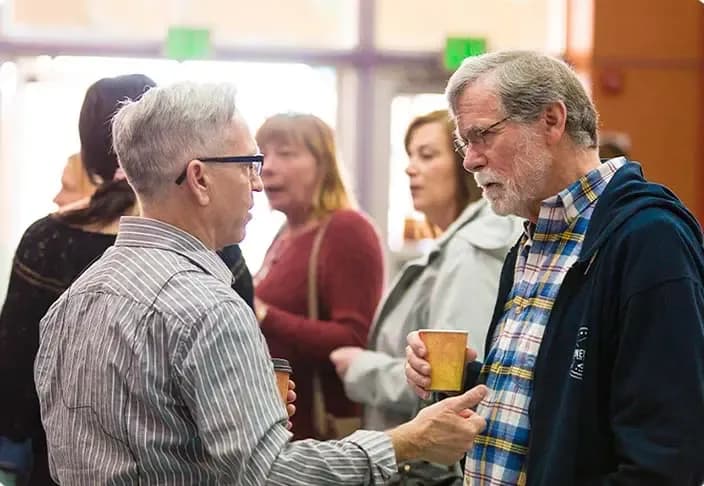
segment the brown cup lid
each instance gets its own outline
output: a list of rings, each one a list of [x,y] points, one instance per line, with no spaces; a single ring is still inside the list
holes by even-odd
[[[272,362],[274,366],[274,370],[284,372],[291,374],[293,370],[288,360],[280,358],[272,358]]]

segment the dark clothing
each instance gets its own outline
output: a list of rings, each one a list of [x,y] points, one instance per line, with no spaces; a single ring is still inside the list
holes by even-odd
[[[223,261],[230,269],[234,278],[234,282],[232,287],[245,301],[250,308],[254,310],[254,289],[252,277],[244,259],[239,245],[230,245],[217,252],[220,257]]]
[[[0,313],[0,431],[0,435],[19,443],[31,437],[34,464],[29,484],[44,485],[53,484],[49,475],[46,453],[46,441],[40,420],[39,405],[33,379],[33,365],[39,342],[39,322],[52,304],[84,269],[102,255],[104,251],[114,243],[115,235],[90,232],[65,224],[53,216],[47,216],[37,221],[26,230],[19,244],[14,258],[5,302]],[[238,271],[233,290],[247,292],[245,299],[252,306],[252,280],[238,247],[229,247],[224,250],[227,258],[223,257],[229,268]]]
[[[704,480],[704,464],[701,459],[704,448],[704,254],[701,227],[683,205],[667,188],[644,180],[639,164],[628,163],[614,175],[595,207],[578,261],[567,273],[552,310],[534,369],[534,390],[529,412],[531,427],[527,466],[528,486],[579,485],[700,486]],[[499,295],[486,345],[487,356],[497,324],[507,305],[506,299],[512,286],[517,247],[510,252],[502,272]]]
[[[53,484],[48,473],[45,438],[40,419],[39,406],[33,380],[33,364],[38,346],[39,322],[50,306],[70,284],[81,271],[113,244],[115,236],[88,232],[68,226],[50,215],[32,224],[23,235],[14,257],[6,299],[0,315],[0,388],[3,397],[0,401],[0,434],[18,442],[31,437],[34,456],[34,466],[29,484],[44,485]]]

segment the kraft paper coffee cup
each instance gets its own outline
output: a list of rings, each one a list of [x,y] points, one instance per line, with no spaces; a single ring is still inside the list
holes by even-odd
[[[274,367],[278,391],[281,398],[285,405],[287,402],[288,386],[289,378],[293,371],[288,360],[279,358],[272,359]]]
[[[428,390],[432,391],[453,392],[458,392],[462,390],[464,372],[466,357],[466,348],[469,334],[465,331],[447,330],[419,330],[420,337],[425,345],[427,352],[425,359],[429,362],[431,369],[431,383]]]

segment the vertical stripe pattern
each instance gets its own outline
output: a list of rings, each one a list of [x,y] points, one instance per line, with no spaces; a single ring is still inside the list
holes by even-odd
[[[290,442],[285,408],[278,397],[269,353],[252,312],[230,287],[232,275],[216,254],[191,235],[159,221],[125,216],[121,221],[116,243],[61,296],[40,323],[40,348],[35,363],[35,379],[47,438],[52,476],[64,485],[234,484],[239,485],[319,485],[364,484],[367,477],[379,484],[395,469],[395,458],[389,437],[385,433],[360,431],[342,441],[321,443],[313,441]]]

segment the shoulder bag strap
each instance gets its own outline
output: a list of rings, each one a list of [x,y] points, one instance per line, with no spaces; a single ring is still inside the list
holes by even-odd
[[[308,317],[313,320],[319,320],[319,306],[317,276],[317,270],[320,250],[322,245],[322,241],[330,218],[326,218],[320,225],[314,238],[308,264],[308,301],[307,305],[308,313]],[[322,385],[320,379],[318,372],[314,372],[313,377],[313,422],[316,432],[324,438],[329,435],[327,413]]]

